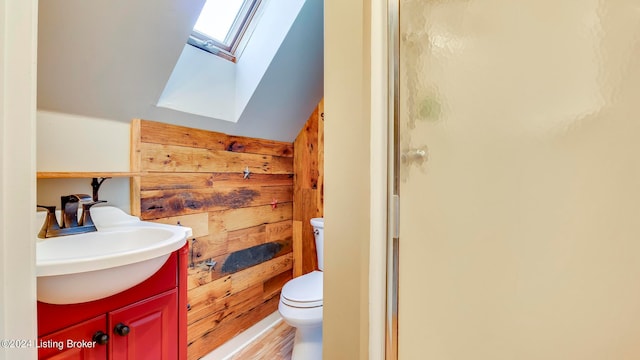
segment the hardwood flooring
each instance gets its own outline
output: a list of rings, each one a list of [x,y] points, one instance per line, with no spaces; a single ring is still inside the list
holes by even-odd
[[[293,346],[295,332],[295,328],[289,326],[283,320],[281,322],[262,335],[242,350],[230,358],[230,360],[290,360]]]

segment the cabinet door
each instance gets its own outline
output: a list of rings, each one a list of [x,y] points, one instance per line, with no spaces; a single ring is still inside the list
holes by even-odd
[[[106,324],[106,315],[102,315],[97,317],[39,338],[37,343],[38,349],[38,358],[50,360],[107,360],[107,348],[104,344],[100,344],[94,340],[94,336],[101,336],[105,337],[107,333]],[[107,338],[103,338],[104,342]]]
[[[175,289],[112,312],[108,314],[108,322],[112,336],[109,347],[112,360],[142,360],[146,359],[155,360],[175,360],[178,356],[178,332],[177,309],[177,291]]]

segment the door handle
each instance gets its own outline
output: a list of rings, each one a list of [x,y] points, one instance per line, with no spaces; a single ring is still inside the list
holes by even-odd
[[[417,164],[415,165],[421,166],[428,160],[429,154],[428,148],[426,145],[419,148],[412,148],[408,150],[401,153],[401,162],[406,165]]]

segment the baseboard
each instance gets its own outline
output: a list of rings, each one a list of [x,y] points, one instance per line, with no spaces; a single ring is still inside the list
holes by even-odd
[[[283,320],[279,313],[276,311],[271,314],[248,329],[236,336],[214,350],[200,359],[204,360],[227,360],[240,351],[264,333],[278,324]]]

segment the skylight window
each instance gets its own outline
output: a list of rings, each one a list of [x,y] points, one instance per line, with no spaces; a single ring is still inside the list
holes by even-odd
[[[236,60],[236,54],[241,41],[247,30],[261,0],[207,0],[189,38],[188,43],[201,49],[235,62]]]

